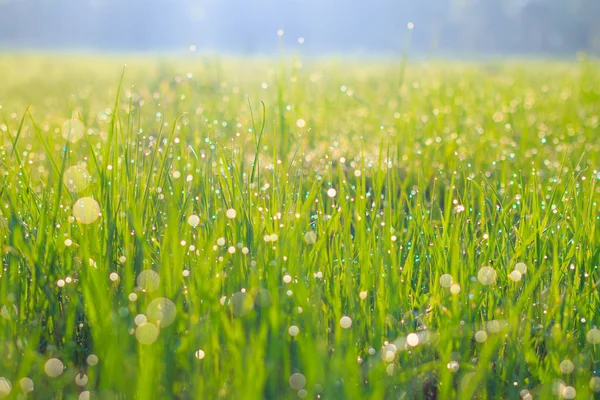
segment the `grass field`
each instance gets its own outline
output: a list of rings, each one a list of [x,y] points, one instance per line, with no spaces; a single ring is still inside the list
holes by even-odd
[[[518,61],[466,63],[283,59],[279,60],[75,56],[33,56],[0,55],[0,250],[0,398],[111,399],[352,399],[593,398],[600,389],[600,232],[600,65],[590,58],[571,62]]]

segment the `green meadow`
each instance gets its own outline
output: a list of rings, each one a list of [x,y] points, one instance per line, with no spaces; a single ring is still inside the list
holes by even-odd
[[[585,399],[600,397],[600,223],[600,63],[582,55],[569,61],[517,60],[459,61],[323,59],[285,57],[268,59],[203,56],[0,55],[0,398],[67,399]]]

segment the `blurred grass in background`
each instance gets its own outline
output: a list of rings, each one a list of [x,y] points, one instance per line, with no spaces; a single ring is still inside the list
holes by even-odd
[[[240,398],[393,398],[590,398],[600,388],[597,320],[600,246],[598,235],[600,160],[600,76],[597,61],[582,58],[576,62],[414,62],[405,70],[393,61],[208,58],[199,57],[183,61],[139,55],[123,67],[122,56],[4,55],[0,59],[0,194],[2,267],[0,286],[0,395],[18,399],[33,386],[32,398]]]

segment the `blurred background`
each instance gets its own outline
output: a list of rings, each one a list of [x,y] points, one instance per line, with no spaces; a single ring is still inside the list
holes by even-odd
[[[600,0],[199,0],[0,0],[0,48],[12,50],[22,49],[132,51],[167,51],[189,49],[227,53],[273,53],[283,44],[287,50],[298,47],[308,54],[351,53],[396,54],[404,48],[409,34],[407,24],[414,23],[411,42],[411,53],[464,54],[553,54],[566,55],[581,51],[600,53]],[[281,39],[276,38],[279,28],[286,33]]]

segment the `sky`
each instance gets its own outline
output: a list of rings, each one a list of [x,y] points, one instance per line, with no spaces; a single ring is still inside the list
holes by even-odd
[[[589,4],[600,4],[599,0],[572,0],[568,2],[555,0],[0,0],[0,49],[70,49],[93,50],[180,51],[194,45],[197,50],[243,53],[272,53],[284,48],[311,53],[400,53],[409,42],[413,52],[563,52],[591,46],[592,38],[600,38],[600,29],[594,28],[598,19],[590,18]],[[276,33],[281,30],[285,32],[282,38]]]

